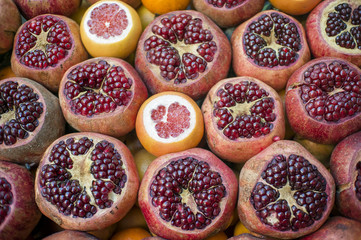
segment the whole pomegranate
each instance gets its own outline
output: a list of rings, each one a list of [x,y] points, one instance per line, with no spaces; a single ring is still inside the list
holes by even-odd
[[[151,232],[160,237],[171,240],[192,239],[203,239],[227,228],[230,219],[233,213],[235,207],[237,195],[237,180],[232,170],[211,152],[207,150],[199,148],[193,148],[181,152],[166,154],[155,159],[148,168],[143,178],[139,191],[138,202],[149,228]]]
[[[347,61],[342,59],[325,57],[312,60],[297,70],[290,78],[287,84],[286,93],[286,110],[290,125],[295,132],[302,137],[318,143],[327,144],[335,144],[347,136],[361,129],[361,71],[358,67]]]
[[[303,27],[297,20],[287,14],[272,10],[268,10],[259,13],[237,27],[233,33],[231,39],[233,54],[233,69],[237,76],[249,76],[257,78],[263,81],[278,91],[285,87],[288,79],[294,71],[310,60],[310,53]]]
[[[61,227],[68,230],[91,231],[103,229],[119,221],[132,207],[135,203],[139,185],[139,178],[132,155],[128,148],[119,140],[106,135],[88,132],[82,132],[64,135],[53,142],[45,152],[36,173],[35,186],[36,201],[43,214],[54,221]]]
[[[67,69],[77,63],[88,59],[88,54],[82,44],[80,39],[79,26],[76,22],[71,19],[64,16],[49,14],[44,14],[33,18],[25,22],[18,30],[15,36],[13,49],[11,59],[11,66],[14,73],[18,76],[30,78],[40,83],[50,90],[54,92],[58,91],[60,81]]]
[[[253,235],[248,233],[243,233],[245,234],[238,235],[230,238],[227,240],[258,240],[267,239],[264,237],[257,237]]]
[[[152,94],[167,91],[178,91],[186,94],[195,99],[201,99],[215,83],[226,77],[230,68],[231,58],[231,47],[229,41],[226,36],[222,31],[215,23],[202,13],[191,10],[185,10],[183,11],[176,11],[161,15],[151,22],[144,31],[138,43],[135,59],[135,66]]]
[[[0,160],[0,235],[0,239],[23,240],[27,238],[38,223],[41,217],[41,213],[38,208],[35,202],[34,187],[34,179],[30,172],[25,168],[16,164]]]
[[[3,54],[9,51],[13,47],[13,43],[14,37],[17,31],[21,24],[21,17],[17,7],[12,0],[0,0],[0,54]]]
[[[45,240],[64,240],[68,239],[81,240],[98,240],[98,238],[92,235],[85,232],[70,230],[65,230],[55,233],[52,234],[42,239]]]
[[[330,173],[317,159],[298,143],[290,140],[282,140],[274,143],[264,150],[247,161],[241,171],[239,179],[239,189],[238,210],[240,221],[244,224],[246,228],[253,232],[270,237],[284,239],[297,238],[311,233],[317,230],[327,219],[334,205],[335,193],[335,183]]]
[[[325,0],[320,3],[309,15],[306,22],[306,32],[311,52],[315,58],[328,56],[342,58],[360,67],[361,65],[361,2],[358,0],[349,0],[345,1],[341,0]]]
[[[285,125],[283,104],[277,92],[265,83],[257,79],[250,77],[236,77],[222,80],[213,86],[209,92],[202,105],[202,112],[204,117],[206,137],[209,148],[221,158],[233,162],[244,162],[264,149],[276,140],[283,139],[285,134]]]

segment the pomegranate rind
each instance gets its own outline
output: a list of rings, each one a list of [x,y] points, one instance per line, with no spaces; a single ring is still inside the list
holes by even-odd
[[[125,135],[130,132],[135,128],[135,124],[137,113],[142,104],[148,97],[147,89],[139,75],[131,65],[122,59],[107,57],[101,57],[97,58],[92,58],[77,64],[69,68],[62,78],[59,89],[59,100],[62,111],[67,122],[76,130],[86,132],[95,132],[112,136],[117,138]],[[71,109],[70,99],[65,96],[65,85],[69,80],[67,77],[71,71],[79,66],[82,66],[91,63],[102,61],[105,61],[112,66],[120,66],[123,68],[125,75],[133,80],[133,84],[130,90],[133,93],[128,105],[117,106],[115,111],[105,113],[95,114],[90,117],[77,114]]]
[[[98,240],[98,238],[88,233],[79,231],[69,230],[64,230],[50,235],[42,239],[45,240],[60,240],[68,239],[87,240]]]
[[[143,214],[151,232],[160,237],[171,240],[179,240],[186,239],[199,240],[215,234],[227,228],[230,219],[233,213],[237,199],[237,180],[235,174],[229,167],[210,151],[200,148],[193,148],[184,151],[162,155],[154,160],[149,166],[144,176],[140,186],[138,200],[139,206]],[[202,229],[186,230],[171,225],[171,223],[164,220],[159,216],[159,210],[153,206],[150,194],[150,185],[152,184],[153,180],[160,170],[169,164],[170,162],[178,160],[185,157],[192,157],[200,161],[204,161],[210,165],[210,169],[219,173],[222,178],[222,183],[226,188],[227,195],[220,203],[221,207],[221,211],[217,217],[212,220],[211,224]]]
[[[224,7],[216,7],[211,4],[209,4],[207,0],[193,0],[193,5],[196,10],[203,13],[213,20],[219,27],[224,28],[232,27],[237,26],[242,22],[250,18],[257,13],[261,11],[264,5],[265,0],[247,0],[236,6],[231,8]]]
[[[264,82],[269,85],[277,91],[282,90],[286,85],[289,78],[292,74],[295,71],[311,59],[311,56],[306,37],[305,31],[301,23],[293,17],[281,12],[274,10],[268,10],[261,12],[239,25],[232,34],[231,39],[231,43],[233,51],[232,65],[235,73],[238,76],[248,76],[256,78]],[[272,13],[276,13],[288,19],[296,25],[300,37],[302,48],[297,52],[298,58],[295,62],[287,66],[282,66],[278,65],[272,68],[259,66],[245,53],[245,46],[243,40],[244,35],[247,31],[250,24],[264,14],[271,15]]]
[[[219,81],[227,77],[231,64],[231,46],[229,40],[220,28],[210,19],[202,13],[192,10],[183,10],[181,11],[174,11],[157,17],[149,24],[143,32],[139,40],[135,57],[135,67],[144,81],[151,94],[153,94],[165,91],[178,91],[186,94],[195,100],[198,100],[204,97],[212,86]],[[174,84],[174,80],[168,81],[161,77],[159,67],[151,63],[147,59],[147,53],[144,49],[144,43],[150,36],[154,35],[151,28],[155,25],[161,25],[161,19],[178,15],[180,14],[186,14],[192,16],[192,17],[201,19],[203,23],[203,28],[210,30],[213,35],[213,40],[217,45],[217,51],[212,62],[207,63],[207,68],[203,73],[199,73],[199,76],[195,80],[187,79],[187,83]]]
[[[63,76],[67,69],[76,64],[87,59],[88,59],[88,54],[85,49],[82,43],[80,38],[80,34],[79,25],[73,20],[67,17],[59,15],[51,14],[44,14],[33,18],[34,19],[41,16],[51,16],[55,19],[65,22],[72,40],[72,46],[68,53],[66,57],[62,59],[54,66],[49,66],[43,69],[39,68],[30,67],[25,65],[20,62],[20,58],[17,56],[16,52],[19,47],[17,39],[18,39],[20,33],[27,25],[32,19],[30,19],[21,25],[16,34],[15,37],[13,49],[11,57],[11,67],[16,76],[29,78],[40,83],[48,89],[53,92],[58,92],[60,82]]]
[[[354,116],[349,116],[342,118],[337,122],[327,122],[326,120],[318,121],[310,116],[305,109],[305,105],[299,95],[298,86],[304,84],[303,75],[304,73],[309,67],[319,63],[324,63],[329,64],[334,61],[342,63],[347,65],[361,75],[361,70],[353,64],[345,60],[339,58],[323,57],[321,58],[313,59],[296,71],[292,75],[287,83],[286,92],[286,100],[285,100],[287,116],[291,127],[294,132],[303,138],[308,139],[317,143],[328,144],[335,144],[337,143],[349,135],[361,129],[361,114],[357,111]]]
[[[30,136],[25,139],[17,139],[16,143],[12,145],[5,145],[4,143],[0,145],[0,157],[1,159],[21,164],[30,163],[38,164],[41,159],[44,152],[53,141],[63,135],[65,131],[65,120],[61,111],[59,100],[56,96],[40,84],[30,79],[17,77],[4,79],[0,83],[0,85],[10,81],[16,82],[20,85],[24,85],[28,86],[39,96],[39,100],[37,101],[43,103],[43,112],[38,120],[39,124],[33,132],[28,132]]]
[[[237,208],[240,221],[244,224],[246,228],[253,232],[270,237],[282,239],[291,239],[300,237],[312,233],[321,227],[327,219],[331,212],[335,201],[335,185],[333,177],[327,169],[310,153],[300,144],[294,141],[288,140],[281,140],[274,143],[264,150],[247,161],[244,165],[240,173],[239,180],[239,192]],[[261,175],[273,157],[279,154],[285,155],[287,159],[290,154],[300,155],[314,165],[327,182],[325,192],[328,196],[326,209],[319,220],[314,220],[314,222],[311,226],[294,231],[290,230],[286,231],[277,230],[262,222],[257,215],[253,205],[250,200],[251,198],[251,194],[256,183],[262,178]]]
[[[344,2],[350,5],[354,9],[361,5],[359,1],[357,0],[338,1],[332,0],[325,0],[316,6],[310,13],[307,18],[305,28],[308,42],[313,58],[326,57],[332,57],[341,58],[354,64],[361,67],[361,50],[356,48],[354,49],[349,49],[343,48],[339,46],[335,43],[335,37],[329,38],[326,33],[325,30],[320,28],[325,25],[329,13],[334,11],[334,7]]]
[[[122,219],[135,204],[139,187],[139,178],[136,166],[132,154],[125,144],[113,137],[102,134],[90,132],[81,132],[79,133],[71,133],[63,136],[54,141],[47,149],[44,153],[43,157],[39,164],[36,174],[35,183],[35,200],[41,212],[64,229],[68,230],[87,231],[94,231],[106,228]],[[103,209],[98,208],[98,211],[92,217],[88,218],[73,217],[72,215],[66,216],[58,210],[58,208],[46,200],[42,195],[42,188],[40,184],[40,172],[43,166],[50,163],[49,158],[53,147],[62,140],[65,141],[70,138],[79,139],[83,137],[87,137],[96,143],[104,140],[109,142],[114,145],[114,149],[120,154],[126,174],[127,180],[120,195],[115,199],[113,199],[113,203],[111,207]],[[81,160],[91,161],[85,157]]]
[[[13,1],[9,0],[1,0],[0,3],[0,54],[3,54],[11,50],[13,43],[14,37],[17,31],[21,24],[21,16],[19,11]]]
[[[332,153],[330,160],[330,169],[331,173],[334,178],[336,185],[337,192],[336,193],[336,205],[337,209],[342,215],[346,217],[351,218],[360,222],[361,220],[361,201],[357,198],[355,188],[355,183],[358,174],[356,168],[357,163],[361,161],[361,132],[357,132],[347,137],[337,144]]]
[[[222,159],[232,162],[239,163],[245,163],[247,160],[263,150],[273,143],[275,138],[280,139],[284,139],[285,133],[285,120],[283,104],[281,98],[275,90],[260,80],[250,77],[235,77],[222,80],[214,85],[208,93],[201,107],[204,118],[206,138],[208,146],[212,151],[214,153]],[[214,115],[213,117],[214,103],[219,99],[216,93],[228,83],[236,84],[242,81],[246,81],[255,83],[269,93],[268,97],[273,99],[275,104],[274,111],[276,114],[276,119],[273,123],[273,128],[270,133],[259,137],[245,138],[237,138],[235,141],[230,139],[223,134],[223,129],[219,130]]]
[[[31,173],[25,168],[17,164],[1,160],[0,161],[0,177],[3,177],[11,184],[13,197],[13,202],[10,207],[11,209],[0,226],[0,239],[11,239],[18,240],[27,238],[38,223],[42,215],[35,202],[34,185],[34,179]]]
[[[268,239],[264,237],[260,238],[253,235],[249,233],[243,233],[245,234],[241,234],[230,238],[227,240],[255,240]]]

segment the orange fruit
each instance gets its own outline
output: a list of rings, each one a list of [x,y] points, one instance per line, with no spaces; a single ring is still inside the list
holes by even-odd
[[[115,0],[102,0],[90,6],[85,13],[81,21],[80,28],[80,33],[81,39],[85,47],[91,56],[96,57],[112,57],[125,58],[135,51],[138,40],[142,31],[141,21],[135,9],[129,5],[121,1]]]
[[[226,240],[228,239],[227,235],[223,232],[218,232],[218,233],[212,236],[205,239],[206,240]]]
[[[237,236],[244,233],[251,233],[243,224],[243,223],[239,221],[236,225],[234,229],[234,236]]]
[[[7,66],[5,67],[0,69],[0,80],[13,77],[16,77],[15,73],[12,71],[11,66]]]
[[[308,13],[322,1],[320,0],[286,0],[288,1],[282,0],[270,0],[270,3],[276,8],[288,14],[295,15],[302,15]]]
[[[142,26],[143,31],[149,24],[151,22],[155,19],[156,15],[150,11],[143,5],[141,5],[138,9],[137,7],[137,12],[140,18]]]
[[[190,3],[190,0],[142,0],[142,4],[150,11],[153,13],[161,15],[162,14],[178,10],[185,10]]]
[[[171,91],[165,91],[152,96],[145,101],[140,108],[136,120],[136,133],[140,142],[148,152],[156,156],[160,156],[168,153],[182,151],[197,146],[202,138],[204,131],[203,115],[199,107],[193,99],[183,93]]]
[[[134,154],[134,160],[136,164],[140,180],[141,181],[143,177],[145,172],[152,161],[157,157],[150,153],[145,149],[142,149],[140,150]]]
[[[142,240],[142,239],[147,237],[151,237],[151,234],[143,228],[136,227],[134,228],[129,228],[121,230],[114,234],[110,240]]]

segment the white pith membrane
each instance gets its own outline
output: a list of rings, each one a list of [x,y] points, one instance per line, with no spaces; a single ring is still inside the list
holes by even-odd
[[[143,124],[148,135],[152,137],[156,141],[164,143],[169,143],[181,141],[185,138],[192,132],[195,127],[196,123],[196,113],[193,107],[190,102],[189,102],[184,98],[180,96],[167,94],[168,95],[163,95],[155,98],[149,102],[146,106],[143,111]],[[185,131],[176,137],[169,136],[169,138],[163,138],[159,136],[156,130],[156,124],[159,122],[155,122],[151,117],[152,110],[156,109],[160,106],[165,106],[166,112],[163,117],[161,121],[163,122],[167,122],[167,118],[168,110],[169,106],[174,103],[179,103],[181,107],[182,105],[186,107],[190,114],[190,123],[189,128],[183,130]]]
[[[92,9],[84,17],[84,29],[87,36],[93,41],[98,43],[109,44],[118,42],[126,38],[133,27],[133,23],[131,14],[128,9],[127,7],[117,1],[110,1],[112,0],[104,2],[103,1],[93,4],[90,8]],[[115,36],[111,36],[107,39],[101,36],[98,36],[90,32],[90,26],[88,25],[88,21],[91,20],[91,17],[92,11],[104,4],[109,4],[107,5],[115,4],[119,6],[119,10],[116,12],[124,11],[126,15],[127,20],[127,27],[122,31],[121,35]],[[106,22],[104,25],[109,26],[110,22]]]

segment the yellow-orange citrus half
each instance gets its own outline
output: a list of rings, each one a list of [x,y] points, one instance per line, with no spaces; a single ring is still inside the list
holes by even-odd
[[[80,26],[80,31],[81,39],[85,47],[91,56],[96,57],[111,57],[126,58],[133,52],[134,52],[139,38],[142,31],[141,21],[136,10],[129,5],[121,1],[115,0],[103,0],[98,2],[97,2],[89,7],[83,16]]]
[[[151,237],[151,234],[143,228],[136,227],[134,228],[129,228],[121,230],[113,235],[111,239],[112,240],[141,240],[147,237]]]
[[[150,11],[156,14],[164,14],[173,11],[186,9],[189,4],[190,4],[190,0],[142,0],[142,4]]]
[[[168,153],[182,151],[197,146],[201,140],[204,132],[204,125],[202,112],[194,100],[188,96],[179,92],[167,91],[153,95],[144,102],[139,110],[136,121],[136,133],[140,142],[148,152],[156,156],[160,156]]]

